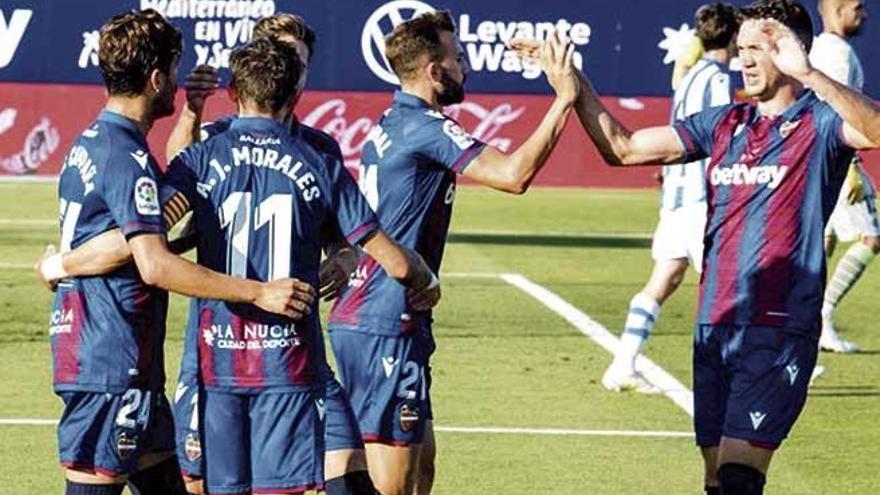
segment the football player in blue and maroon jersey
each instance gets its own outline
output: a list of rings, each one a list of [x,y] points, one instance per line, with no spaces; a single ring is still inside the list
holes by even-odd
[[[67,495],[119,495],[127,482],[139,493],[184,493],[174,452],[172,421],[164,389],[165,378],[163,350],[168,289],[196,297],[215,297],[233,302],[254,304],[266,311],[296,317],[315,299],[312,287],[286,277],[267,284],[219,274],[173,255],[165,245],[165,226],[159,200],[160,171],[147,146],[146,136],[155,120],[173,114],[181,34],[153,10],[121,14],[108,21],[101,30],[99,60],[108,93],[106,107],[74,143],[65,159],[59,183],[62,251],[66,251],[113,230],[134,260],[109,273],[68,279],[60,253],[43,258],[40,266],[45,279],[62,279],[57,288],[50,330],[54,363],[54,388],[64,401],[64,411],[58,428],[60,460],[66,468]]]
[[[571,64],[572,46],[553,37],[541,62],[557,94],[541,124],[520,148],[509,155],[470,136],[452,119],[443,114],[443,107],[462,102],[467,68],[449,11],[423,14],[396,27],[386,40],[385,54],[402,84],[389,108],[372,129],[362,151],[359,183],[383,229],[396,241],[422,255],[434,272],[440,269],[455,193],[456,176],[463,175],[484,185],[517,195],[525,192],[557,143],[579,91]],[[385,273],[370,256],[363,255],[351,279],[332,308],[328,324],[339,375],[350,396],[366,444],[369,473],[383,495],[407,495],[430,492],[433,481],[434,444],[430,390],[431,378],[429,360],[434,348],[431,311],[419,311],[411,305],[406,292]]]
[[[585,77],[576,110],[585,129],[607,161],[614,165],[677,163],[709,158],[706,174],[708,213],[699,306],[695,330],[693,363],[696,440],[704,456],[706,493],[762,494],[766,473],[774,451],[788,434],[805,404],[808,386],[817,355],[825,272],[823,233],[856,150],[880,147],[880,106],[813,68],[806,57],[814,37],[809,12],[796,0],[761,0],[743,9],[737,47],[742,64],[745,91],[752,101],[710,108],[669,126],[628,131],[604,108]],[[524,51],[538,49],[532,43],[516,43]]]

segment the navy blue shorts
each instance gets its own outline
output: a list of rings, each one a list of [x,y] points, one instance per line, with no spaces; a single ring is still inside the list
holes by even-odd
[[[178,460],[183,475],[192,478],[199,478],[203,477],[202,436],[200,426],[202,419],[200,413],[203,409],[204,392],[195,376],[181,374],[178,382],[172,407],[175,427],[175,440]]]
[[[59,455],[61,464],[66,467],[89,470],[108,476],[130,475],[136,471],[139,458],[145,454],[174,451],[174,435],[172,413],[164,392],[130,389],[123,394],[72,391],[59,393],[64,403],[64,410],[58,426]]]
[[[369,334],[359,331],[336,329],[329,332],[340,379],[348,393],[365,442],[376,442],[402,446],[421,443],[424,433],[426,421],[433,418],[430,397],[431,378],[429,360],[435,346],[428,330],[411,335],[391,336]]]
[[[204,409],[200,402],[204,396],[204,391],[199,387],[196,377],[180,375],[173,407],[177,453],[182,473],[189,478],[202,478],[204,474],[201,446],[202,438],[201,430],[199,426],[202,420],[199,412]],[[362,450],[364,446],[358,424],[346,392],[336,379],[332,377],[326,382],[325,399],[325,444],[327,452],[348,449]]]
[[[694,421],[697,444],[704,447],[719,445],[722,436],[749,441],[752,445],[772,449],[778,447],[788,434],[802,410],[806,401],[808,388],[818,351],[818,344],[815,339],[798,332],[777,327],[697,325],[695,330],[693,364],[695,412]]]
[[[263,391],[254,395],[226,393],[209,390],[204,391],[202,441],[201,445],[204,461],[206,488],[211,494],[270,493],[298,493],[323,487],[324,433],[324,398],[323,388],[314,391],[296,392]]]

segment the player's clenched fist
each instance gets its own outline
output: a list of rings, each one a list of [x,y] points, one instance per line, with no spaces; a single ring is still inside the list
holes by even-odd
[[[349,279],[351,273],[356,269],[358,261],[357,253],[352,248],[342,248],[325,259],[321,264],[319,272],[319,281],[320,289],[319,296],[325,301],[329,301],[337,297],[341,289],[345,286]]]
[[[273,313],[285,315],[292,319],[297,320],[309,315],[311,311],[310,307],[316,296],[314,288],[305,282],[290,278],[285,278],[261,284],[260,292],[254,304],[262,309]]]
[[[219,86],[219,77],[216,69],[209,65],[200,65],[195,67],[191,73],[187,75],[184,84],[184,88],[186,92],[187,104],[191,111],[200,113],[203,109],[206,101],[216,90]]]

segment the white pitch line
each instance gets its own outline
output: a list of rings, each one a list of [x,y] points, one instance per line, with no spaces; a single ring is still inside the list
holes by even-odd
[[[31,270],[34,268],[34,264],[22,263],[4,262],[0,262],[0,270]]]
[[[538,435],[565,436],[613,436],[636,437],[685,438],[693,437],[693,433],[678,431],[649,431],[627,430],[603,430],[581,429],[500,427],[494,426],[434,426],[435,431],[453,433],[478,434]],[[0,426],[54,426],[58,424],[58,420],[46,419],[16,418],[0,418]]]
[[[22,219],[0,218],[0,225],[14,225],[37,226],[58,226],[58,220],[44,219]]]
[[[474,272],[440,272],[440,278],[471,278],[494,279],[501,279],[501,274],[496,273]]]
[[[18,418],[0,418],[0,425],[13,426],[11,425],[22,426],[53,426],[58,424],[58,420],[44,419]]]
[[[593,340],[610,353],[614,354],[619,340],[603,326],[556,294],[518,274],[504,274],[500,277],[508,283],[522,290],[561,316],[588,337]],[[646,357],[639,355],[636,362],[636,367],[648,381],[660,389],[665,396],[686,412],[689,416],[693,416],[693,393],[677,379]]]
[[[434,430],[438,432],[481,434],[540,435],[571,436],[609,436],[642,437],[681,438],[693,438],[694,434],[690,432],[676,431],[647,431],[625,430],[596,430],[574,429],[542,428],[489,427],[440,426],[435,426]]]

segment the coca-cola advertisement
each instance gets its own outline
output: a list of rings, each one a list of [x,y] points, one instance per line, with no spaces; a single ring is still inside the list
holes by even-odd
[[[507,42],[516,37],[544,39],[550,31],[564,34],[573,42],[573,64],[586,72],[613,112],[631,126],[663,125],[669,122],[671,64],[692,39],[693,12],[703,1],[691,0],[591,2],[589,9],[568,0],[523,1],[407,0],[336,0],[329,9],[325,0],[5,0],[0,7],[0,177],[50,178],[57,174],[67,147],[97,114],[105,98],[98,66],[98,29],[110,17],[125,10],[152,8],[166,16],[183,34],[184,46],[179,73],[182,79],[197,63],[219,67],[222,81],[228,81],[228,57],[234,47],[249,40],[257,20],[281,11],[302,15],[318,34],[305,94],[295,111],[303,123],[326,131],[338,140],[348,165],[356,170],[361,146],[373,123],[388,106],[398,83],[383,53],[384,37],[399,23],[436,8],[448,8],[456,21],[463,54],[470,68],[465,102],[445,110],[477,138],[508,152],[521,144],[539,122],[550,103],[550,90],[538,66],[522,61],[507,48]],[[535,181],[536,185],[607,187],[654,187],[653,167],[623,171],[606,167],[573,116],[550,162]],[[880,51],[863,49],[880,42],[869,28],[854,44],[867,68],[880,64]],[[159,121],[149,138],[159,162],[174,118]],[[228,99],[219,91],[208,104],[207,120],[236,111]],[[870,153],[865,161],[871,172],[879,161]],[[871,94],[874,83],[869,77],[865,89]],[[178,96],[178,109],[183,105],[183,94]]]

